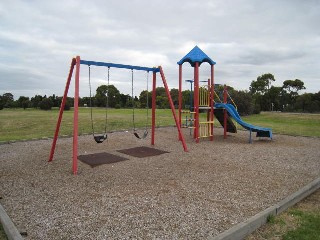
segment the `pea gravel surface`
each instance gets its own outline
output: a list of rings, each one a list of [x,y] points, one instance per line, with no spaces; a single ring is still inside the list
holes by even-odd
[[[107,141],[101,144],[96,144],[91,136],[79,136],[79,155],[106,152],[127,158],[130,160],[93,167],[78,161],[79,172],[76,176],[72,174],[72,138],[62,138],[58,139],[54,160],[48,164],[48,157],[53,140],[26,141],[0,145],[0,202],[19,230],[27,233],[26,239],[205,239],[214,236],[247,219],[261,211],[278,202],[320,176],[320,138],[275,135],[273,140],[255,138],[252,144],[248,143],[249,132],[245,131],[230,135],[223,140],[223,129],[215,129],[214,142],[203,138],[197,145],[190,136],[188,129],[183,129],[189,152],[184,152],[181,144],[178,140],[177,129],[173,127],[156,129],[156,145],[151,147],[170,152],[161,155],[143,158],[132,157],[119,152],[118,150],[141,146],[150,146],[150,136],[145,140],[139,140],[129,132],[118,132],[110,133]]]

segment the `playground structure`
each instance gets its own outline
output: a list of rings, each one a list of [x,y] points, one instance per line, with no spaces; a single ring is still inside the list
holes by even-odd
[[[176,125],[178,132],[184,151],[188,151],[175,111],[174,106],[167,83],[163,70],[161,66],[152,68],[146,67],[119,64],[81,60],[79,55],[72,59],[70,68],[68,76],[60,109],[56,127],[49,158],[49,162],[53,160],[54,153],[58,136],[64,109],[66,102],[70,84],[72,77],[74,69],[75,69],[75,82],[74,105],[73,130],[73,149],[72,166],[73,174],[77,175],[78,167],[78,121],[79,121],[78,117],[79,111],[78,107],[79,99],[79,92],[80,70],[80,65],[95,66],[108,67],[108,73],[110,68],[121,68],[125,69],[141,71],[152,72],[153,77],[152,90],[152,104],[151,145],[155,145],[155,121],[156,113],[155,115],[156,105],[156,76],[159,72],[165,89]],[[106,138],[104,135],[102,136],[95,136],[100,139],[94,139],[102,142],[102,138]]]
[[[178,139],[181,141],[184,151],[188,151],[184,137],[182,133],[182,114],[187,113],[190,118],[186,118],[186,127],[190,128],[190,135],[193,128],[193,137],[198,144],[200,138],[209,138],[213,142],[214,132],[214,115],[224,128],[224,138],[227,138],[227,132],[237,133],[237,129],[232,120],[231,117],[244,128],[250,131],[250,135],[249,142],[252,142],[251,136],[252,132],[256,132],[258,137],[268,137],[272,139],[272,129],[259,127],[247,123],[242,120],[235,107],[227,102],[228,93],[225,85],[223,95],[223,103],[214,90],[214,66],[216,63],[211,59],[196,45],[189,53],[178,62],[179,68],[179,74],[178,117],[176,116],[175,109],[162,67],[143,67],[139,66],[81,60],[79,55],[72,59],[61,104],[49,158],[49,162],[53,160],[55,150],[61,122],[73,73],[75,68],[75,82],[74,105],[73,128],[73,146],[72,169],[74,174],[77,174],[78,168],[78,136],[79,92],[80,70],[80,65],[87,65],[89,69],[90,100],[92,132],[94,139],[97,143],[102,143],[107,137],[107,115],[104,135],[96,135],[94,131],[92,116],[91,91],[90,74],[90,66],[106,67],[108,74],[108,87],[109,85],[109,74],[110,68],[119,68],[131,70],[132,96],[133,100],[133,71],[146,71],[148,76],[152,71],[152,102],[151,137],[151,145],[155,145],[156,89],[156,77],[159,72],[163,83],[178,133]],[[194,80],[190,80],[192,91],[192,83],[194,83],[193,100],[190,104],[189,112],[182,109],[182,63],[189,62],[194,69]],[[199,73],[199,67],[204,62],[209,63],[211,68],[211,78],[207,80],[205,85],[200,86]],[[133,105],[133,122],[134,134],[137,138],[142,139],[148,135],[147,127],[142,137],[137,134],[134,123],[134,103]],[[200,110],[207,111],[206,120],[200,122]],[[220,100],[220,104],[214,101],[214,95]],[[108,107],[108,91],[107,98],[106,111]]]
[[[224,86],[223,95],[223,102],[219,97],[214,88],[215,87],[214,80],[214,65],[217,63],[210,58],[196,45],[192,50],[177,63],[179,66],[179,123],[181,127],[185,127],[193,129],[193,137],[198,144],[201,137],[202,138],[209,138],[213,142],[214,132],[214,116],[216,117],[224,129],[224,138],[227,138],[227,132],[237,133],[237,128],[231,118],[232,117],[238,125],[239,124],[250,132],[249,138],[249,142],[252,143],[252,132],[256,132],[256,137],[267,137],[272,139],[272,130],[269,128],[258,127],[247,123],[242,120],[235,106],[236,105],[228,93],[226,85]],[[185,80],[191,84],[191,96],[193,90],[193,100],[190,104],[189,110],[182,110],[182,64],[188,61],[194,69],[194,80]],[[200,82],[204,82],[199,80],[199,66],[206,61],[211,66],[211,78],[207,80],[207,85],[200,86]],[[207,113],[206,120],[200,122],[200,110],[205,110]],[[182,115],[186,113],[185,120],[185,125],[182,124]],[[214,101],[215,95],[219,100],[219,102]],[[228,103],[228,98],[231,100],[232,104]],[[192,83],[194,84],[194,88],[192,90]]]

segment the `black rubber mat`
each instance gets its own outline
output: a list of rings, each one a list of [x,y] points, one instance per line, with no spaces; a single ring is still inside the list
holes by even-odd
[[[78,158],[81,161],[91,166],[92,167],[98,166],[104,164],[108,164],[115,163],[121,161],[128,160],[128,159],[123,157],[108,153],[104,152],[100,153],[99,153],[84,155],[79,155]]]
[[[153,148],[147,147],[136,147],[127,149],[120,150],[116,150],[119,152],[135,157],[142,158],[147,157],[154,156],[166,153],[170,153],[169,152]]]

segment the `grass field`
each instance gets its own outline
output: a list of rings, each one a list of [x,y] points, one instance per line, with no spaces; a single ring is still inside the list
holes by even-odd
[[[0,111],[0,141],[5,142],[7,141],[37,139],[45,137],[53,137],[54,132],[58,115],[58,109],[54,109],[50,111],[45,111],[34,109],[5,109]],[[320,137],[320,114],[299,114],[287,113],[265,112],[258,115],[254,115],[243,117],[244,120],[251,124],[266,127],[272,128],[273,132],[277,134],[283,134]],[[124,130],[129,130],[133,128],[132,113],[132,109],[109,109],[107,113],[108,117],[107,131]],[[79,113],[79,134],[85,134],[91,133],[90,108],[80,108]],[[156,112],[156,127],[174,125],[174,120],[170,109],[157,109]],[[73,129],[73,110],[65,111],[64,113],[59,136],[64,135],[71,136]],[[106,113],[104,109],[94,108],[93,113],[94,125],[95,131],[100,133],[104,131]],[[135,124],[137,128],[144,128],[147,121],[147,114],[145,109],[135,109]],[[151,127],[151,110],[149,110],[148,117],[148,126]],[[218,126],[218,121],[216,121],[216,126]]]

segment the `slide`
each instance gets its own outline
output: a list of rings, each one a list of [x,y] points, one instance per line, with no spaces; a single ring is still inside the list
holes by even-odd
[[[255,126],[247,123],[242,120],[239,114],[235,108],[232,104],[216,103],[215,103],[214,107],[217,109],[226,109],[229,115],[239,124],[243,127],[251,132],[255,132],[257,133],[256,136],[259,137],[270,137],[268,138],[272,139],[272,129]],[[251,142],[251,138],[250,136],[250,140]]]

